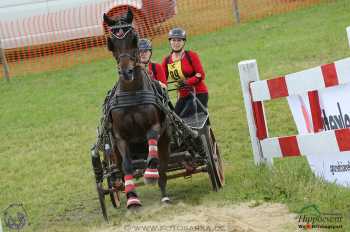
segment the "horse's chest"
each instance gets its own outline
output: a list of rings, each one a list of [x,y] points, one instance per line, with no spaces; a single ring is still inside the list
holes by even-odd
[[[113,118],[116,122],[116,128],[119,133],[124,137],[144,137],[147,132],[152,126],[158,122],[158,118],[154,108],[153,107],[140,106],[136,107],[133,107],[127,110],[123,110],[118,112],[114,114]]]

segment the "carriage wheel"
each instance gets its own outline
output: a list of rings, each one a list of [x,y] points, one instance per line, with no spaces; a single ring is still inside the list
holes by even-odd
[[[208,127],[207,132],[207,138],[209,142],[211,150],[211,157],[212,161],[215,171],[217,181],[219,189],[220,188],[222,188],[225,182],[224,174],[223,163],[220,154],[219,147],[215,139],[214,133],[210,127]]]
[[[206,139],[209,149],[209,154],[210,154],[209,158],[211,163],[213,167],[214,173],[216,180],[218,189],[222,188],[224,184],[224,176],[223,163],[220,154],[219,148],[217,142],[216,142],[214,134],[211,128],[208,125],[203,128],[203,134],[205,135]]]
[[[120,181],[115,181],[114,185],[109,177],[107,179],[108,185],[110,192],[111,193],[109,193],[112,204],[114,207],[115,208],[119,208],[121,205],[121,199],[120,192],[117,185],[121,184],[118,182]],[[113,187],[116,190],[112,191]]]
[[[102,212],[104,218],[106,222],[108,222],[108,218],[106,206],[105,201],[105,196],[103,187],[103,183],[101,182],[97,182],[99,183],[96,183],[97,190],[99,199],[100,205]]]
[[[203,149],[207,158],[207,169],[212,186],[212,187],[214,191],[218,191],[219,188],[217,180],[215,171],[213,162],[212,161],[211,155],[209,147],[209,144],[207,143],[207,139],[205,135],[203,133],[201,136],[202,146],[203,144]]]

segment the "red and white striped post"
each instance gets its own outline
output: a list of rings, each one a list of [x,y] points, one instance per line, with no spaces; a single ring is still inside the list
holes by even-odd
[[[239,69],[243,95],[247,114],[247,118],[252,144],[255,162],[258,163],[265,160],[270,166],[273,162],[273,158],[278,157],[284,157],[297,156],[311,154],[328,154],[334,152],[339,152],[350,151],[350,128],[328,131],[324,131],[322,122],[320,104],[314,99],[318,99],[318,95],[312,94],[318,90],[337,86],[350,83],[350,57],[330,63],[298,72],[266,80],[259,80],[258,68],[255,60],[244,61],[239,63]],[[295,95],[303,94],[308,93],[312,117],[313,133],[303,135],[285,136],[272,138],[268,138],[268,136],[263,104],[264,101]]]
[[[255,164],[260,164],[266,161],[264,158],[260,142],[261,139],[268,137],[268,133],[267,128],[263,103],[262,101],[257,102],[253,102],[251,95],[250,85],[252,82],[260,80],[259,75],[258,68],[256,60],[246,60],[248,61],[243,61],[238,64],[240,79],[243,95],[244,104],[245,106],[248,125],[251,141],[253,151],[254,159]]]
[[[347,84],[350,85],[350,57],[337,61],[283,76],[279,76],[268,80],[260,80],[257,64],[256,60],[241,61],[238,65],[244,103],[246,109],[247,119],[255,163],[258,164],[264,162],[272,166],[274,158],[278,158],[317,154],[323,155],[334,154],[338,154],[350,151],[350,128],[344,128],[329,130],[325,130],[321,113],[321,109],[318,92],[319,90]],[[307,93],[310,108],[311,120],[309,133],[290,136],[285,136],[270,138],[268,136],[268,130],[265,115],[263,102],[269,100],[303,94]],[[350,26],[347,31],[350,47]]]

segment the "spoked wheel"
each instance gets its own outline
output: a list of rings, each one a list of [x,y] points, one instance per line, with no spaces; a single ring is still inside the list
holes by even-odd
[[[213,165],[213,167],[215,170],[215,176],[217,180],[218,185],[219,189],[223,187],[225,182],[224,174],[223,163],[220,154],[219,147],[215,139],[214,133],[210,127],[208,127],[207,131],[209,132],[207,138],[209,142],[209,145],[211,149],[211,157]]]
[[[216,173],[214,168],[214,164],[213,164],[209,147],[209,145],[207,142],[206,136],[203,133],[201,136],[201,140],[203,147],[203,149],[207,158],[207,169],[210,180],[214,191],[218,191],[220,187],[219,188],[218,182],[216,177]]]
[[[219,147],[215,139],[214,133],[213,132],[209,125],[206,125],[203,129],[202,135],[205,136],[206,142],[208,149],[209,155],[207,155],[208,159],[208,169],[209,175],[211,171],[213,176],[213,177],[210,178],[215,178],[215,186],[213,183],[213,190],[216,191],[223,187],[225,180],[224,181],[224,176],[223,163],[220,154]]]
[[[122,183],[119,181],[118,180],[113,183],[112,184],[111,178],[107,178],[109,190],[111,192],[109,193],[112,204],[114,207],[115,208],[119,208],[121,205],[120,186]]]
[[[105,200],[105,196],[103,186],[103,182],[99,182],[97,183],[96,184],[97,190],[100,204],[103,216],[106,222],[108,222],[108,218],[106,206]]]

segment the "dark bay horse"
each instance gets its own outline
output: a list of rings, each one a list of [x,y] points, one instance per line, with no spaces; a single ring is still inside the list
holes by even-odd
[[[115,156],[121,158],[125,184],[125,191],[127,199],[127,207],[130,208],[141,206],[133,180],[134,169],[132,163],[132,157],[130,145],[134,143],[144,143],[148,145],[147,167],[143,177],[146,184],[158,182],[161,192],[161,202],[169,202],[166,192],[166,186],[167,178],[166,174],[169,157],[169,138],[167,134],[165,116],[156,104],[155,94],[153,90],[152,83],[145,70],[139,63],[138,36],[132,25],[133,17],[132,11],[129,8],[127,13],[117,18],[113,18],[104,14],[104,21],[111,33],[107,39],[107,44],[108,48],[112,53],[118,64],[119,79],[113,97],[110,112],[112,123],[112,145]]]

